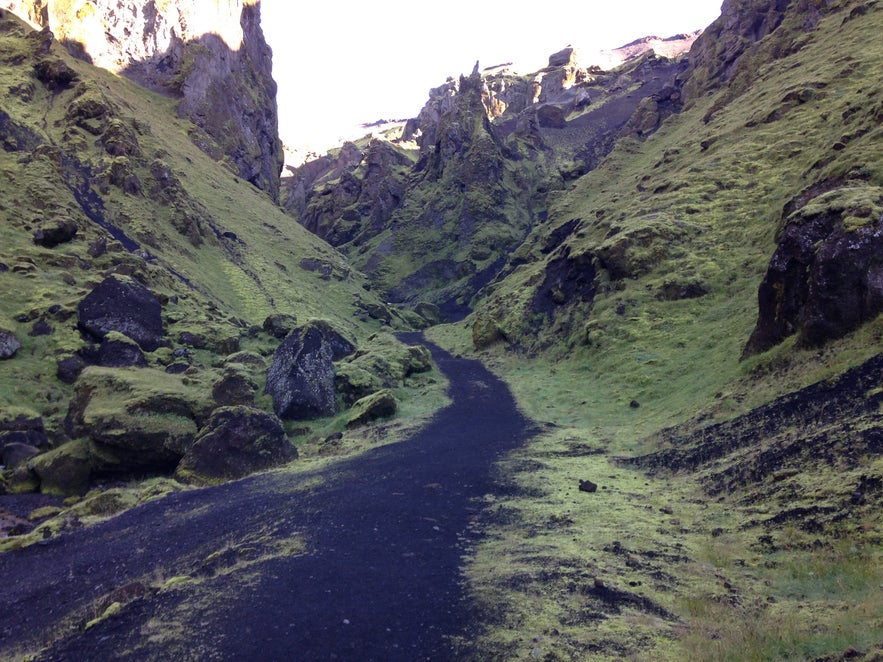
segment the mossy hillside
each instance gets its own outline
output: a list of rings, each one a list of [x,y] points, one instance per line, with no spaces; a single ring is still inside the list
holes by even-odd
[[[881,52],[859,47],[881,23],[879,8],[843,24],[845,10],[827,15],[801,50],[760,68],[755,83],[734,104],[721,108],[707,124],[702,119],[718,97],[699,98],[693,108],[673,117],[645,141],[623,139],[599,169],[582,178],[551,205],[548,223],[537,228],[519,252],[510,276],[490,286],[482,306],[515,344],[529,350],[551,347],[551,356],[584,366],[589,373],[613,377],[621,383],[622,396],[652,405],[653,397],[677,392],[708,376],[720,385],[739,375],[739,350],[756,318],[756,290],[771,255],[784,207],[815,181],[844,180],[846,186],[879,186],[880,127],[876,118],[882,100],[866,78],[880,66]],[[567,253],[568,260],[585,253],[599,265],[598,294],[586,300],[566,300],[541,315],[535,302],[550,263]],[[769,108],[777,108],[792,90],[805,89],[809,83],[821,85],[826,94],[793,108],[773,122],[753,122]],[[696,299],[665,300],[665,285],[671,283],[700,283],[709,293]],[[842,148],[836,146],[844,127],[830,118],[845,115],[853,118],[854,131],[863,135]],[[543,255],[557,228],[579,219],[558,250]],[[611,261],[610,244],[631,234],[623,256]],[[626,267],[617,279],[603,267],[610,261]],[[835,53],[850,54],[849,74]],[[720,390],[709,382],[705,398]]]
[[[490,538],[475,550],[468,574],[481,601],[500,614],[481,642],[487,658],[509,659],[635,656],[639,659],[812,659],[853,648],[869,654],[880,643],[879,600],[867,587],[879,584],[881,522],[874,501],[850,505],[855,484],[881,473],[877,455],[849,452],[849,436],[874,427],[873,418],[844,422],[858,432],[820,431],[837,462],[794,458],[795,474],[776,474],[711,497],[706,490],[711,475],[729,475],[793,439],[797,448],[811,424],[784,429],[777,438],[758,437],[757,445],[696,471],[652,476],[617,465],[615,455],[636,456],[658,449],[657,429],[684,421],[687,430],[748,412],[778,396],[837,375],[879,353],[880,319],[820,348],[798,348],[792,339],[740,364],[739,357],[757,316],[757,290],[783,223],[807,189],[828,182],[841,189],[809,203],[861,224],[876,208],[883,135],[879,129],[880,95],[869,80],[881,67],[882,51],[865,44],[882,26],[883,12],[871,2],[860,13],[844,3],[823,13],[815,30],[804,36],[800,17],[790,16],[782,31],[757,44],[752,75],[736,97],[725,88],[710,91],[643,141],[625,138],[601,164],[550,205],[548,223],[537,228],[477,309],[499,326],[505,338],[480,354],[510,384],[528,415],[560,426],[502,467],[518,489],[491,505],[485,528]],[[555,263],[592,264],[599,270],[593,297],[576,288],[549,307],[535,305],[553,298],[541,291],[569,281],[547,277]],[[473,352],[469,321],[431,330],[430,336],[455,351]],[[577,490],[585,479],[630,492],[625,499],[599,504]],[[604,584],[649,600],[622,599],[616,609],[605,609],[593,581],[598,575]],[[704,295],[669,300],[670,284],[701,283]],[[603,265],[606,256],[629,273],[615,278]],[[632,235],[623,252],[610,256],[611,243]],[[800,513],[820,513],[817,531]],[[678,555],[660,568],[653,565],[675,549]],[[843,512],[840,525],[828,519],[826,512]],[[673,618],[661,617],[652,605],[663,606]],[[800,49],[783,47],[798,38]]]
[[[51,437],[60,429],[73,390],[55,377],[55,361],[87,347],[76,328],[76,304],[109,273],[128,275],[147,285],[163,303],[165,346],[147,356],[150,367],[161,369],[175,360],[172,351],[185,349],[207,373],[198,378],[209,386],[221,373],[220,359],[245,345],[273,353],[256,331],[268,313],[294,313],[301,319],[322,316],[358,338],[380,325],[360,312],[358,304],[379,304],[344,257],[285,217],[266,195],[215,163],[191,141],[192,124],[175,116],[173,101],[71,57],[4,11],[2,18],[0,65],[7,87],[2,117],[5,148],[0,152],[0,176],[3,180],[0,215],[5,230],[0,235],[0,325],[14,332],[23,346],[0,372],[0,403],[11,405],[25,404],[44,417]],[[74,222],[78,231],[73,240],[49,248],[34,243],[34,232],[61,222]],[[334,267],[331,279],[301,267],[304,260],[319,260]],[[192,337],[203,339],[193,347]]]

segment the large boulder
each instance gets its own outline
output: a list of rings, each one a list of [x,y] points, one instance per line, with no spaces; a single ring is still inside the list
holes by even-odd
[[[72,437],[88,439],[95,474],[122,474],[172,471],[195,437],[200,422],[206,418],[212,406],[205,389],[191,384],[180,376],[149,369],[120,369],[88,367],[78,380],[65,423],[68,434]]]
[[[176,470],[176,477],[186,482],[209,484],[237,479],[252,473],[281,465],[297,458],[297,450],[290,442],[281,423],[277,417],[261,410],[245,406],[218,407],[211,415],[183,457]]]
[[[844,335],[883,312],[883,187],[859,186],[832,190],[816,196],[796,211],[785,210],[784,226],[779,235],[777,247],[758,291],[758,321],[744,349],[743,357],[765,351],[791,335],[798,334],[797,343],[802,346],[817,346]]]
[[[12,358],[21,347],[21,343],[12,331],[0,328],[0,360],[4,360]]]
[[[333,361],[353,351],[353,345],[326,323],[311,322],[292,331],[279,346],[274,354],[272,363],[267,374],[266,392],[272,397],[275,412],[280,418],[298,420],[310,419],[336,414],[338,409],[335,385],[335,372]]]
[[[77,310],[79,328],[97,340],[102,340],[109,332],[116,331],[132,339],[145,351],[155,351],[159,346],[163,337],[162,310],[159,300],[143,285],[127,277],[113,275],[108,277],[94,288],[80,303]]]

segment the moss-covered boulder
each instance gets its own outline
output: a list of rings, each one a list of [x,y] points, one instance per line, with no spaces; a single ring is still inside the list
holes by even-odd
[[[162,311],[161,304],[155,295],[143,285],[127,277],[112,274],[94,288],[80,303],[77,310],[79,329],[98,340],[103,339],[109,332],[116,331],[125,335],[133,340],[145,351],[154,351],[160,346],[163,334]]]
[[[353,406],[347,424],[348,429],[359,427],[379,419],[394,416],[397,410],[397,402],[392,392],[387,389],[384,389],[359,400]]]
[[[236,368],[234,363],[226,367],[222,376],[212,384],[212,396],[215,402],[219,406],[246,405],[253,405],[258,386],[247,370]]]
[[[295,315],[284,313],[275,313],[266,317],[263,323],[262,327],[265,332],[276,338],[283,338],[289,334],[298,325],[298,321]]]
[[[38,477],[40,482],[40,491],[46,494],[63,495],[83,494],[87,490],[92,466],[90,449],[87,440],[78,439],[70,442],[36,457],[31,462],[31,467]]]
[[[495,319],[485,311],[476,315],[472,327],[472,338],[475,349],[482,350],[487,348],[497,343],[506,341],[506,334]]]
[[[198,425],[212,408],[208,390],[179,376],[151,369],[117,369],[90,367],[85,370],[78,381],[65,423],[70,436],[88,439],[96,473],[164,472],[172,470],[196,436]]]
[[[178,465],[175,474],[182,481],[200,484],[211,484],[240,478],[252,473],[284,464],[297,458],[297,450],[290,442],[278,418],[261,410],[244,406],[220,407],[214,411],[204,425]]]
[[[392,335],[387,333],[379,333],[371,336],[363,348],[336,364],[336,387],[346,405],[351,405],[361,398],[385,388],[394,388],[402,386],[407,378],[414,374],[426,372],[432,369],[431,354],[427,348],[418,345],[410,346],[403,344]]]

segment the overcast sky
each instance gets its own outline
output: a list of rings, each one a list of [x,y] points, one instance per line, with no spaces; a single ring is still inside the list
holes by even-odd
[[[706,27],[720,14],[720,0],[681,0],[673,3],[656,0],[617,0],[601,2],[582,0],[533,1],[524,9],[516,8],[518,3],[447,0],[428,2],[329,0],[319,1],[262,0],[262,27],[274,54],[274,75],[279,87],[280,132],[286,145],[323,149],[337,143],[340,137],[352,137],[353,128],[360,123],[417,116],[427,98],[429,89],[442,84],[447,77],[470,73],[477,59],[482,68],[514,60],[518,71],[528,73],[546,66],[549,54],[573,44],[584,67],[591,64],[588,53],[617,47],[646,35],[665,37]]]

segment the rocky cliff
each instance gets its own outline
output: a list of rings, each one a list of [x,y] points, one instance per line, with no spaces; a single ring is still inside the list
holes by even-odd
[[[418,116],[407,122],[398,140],[349,143],[338,152],[296,168],[284,181],[283,205],[301,223],[346,252],[357,267],[365,271],[388,300],[406,303],[432,301],[453,319],[470,312],[475,294],[501,272],[508,257],[546,217],[547,201],[570,182],[595,167],[623,133],[643,137],[654,132],[664,117],[679,108],[679,93],[672,83],[685,64],[681,55],[697,37],[696,33],[663,40],[648,38],[629,44],[614,55],[625,62],[610,70],[580,66],[572,47],[553,54],[544,70],[523,76],[501,66],[450,79],[433,90]],[[662,46],[672,57],[660,57],[651,46]]]
[[[48,27],[72,54],[103,68],[120,73],[145,86],[178,99],[178,115],[191,120],[199,129],[191,132],[190,139],[217,160],[226,162],[235,173],[277,199],[283,156],[277,128],[276,85],[271,76],[271,53],[260,28],[260,3],[253,0],[238,0],[229,2],[173,0],[169,2],[82,0],[75,2],[43,2],[39,0],[7,0],[2,4],[38,27]]]

